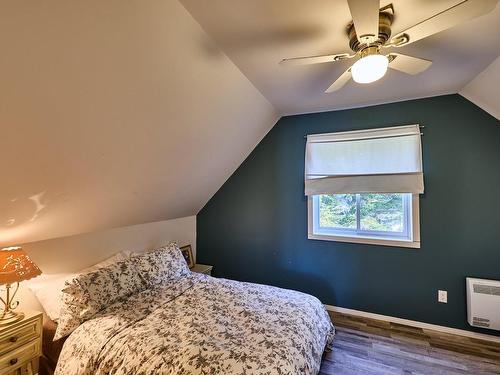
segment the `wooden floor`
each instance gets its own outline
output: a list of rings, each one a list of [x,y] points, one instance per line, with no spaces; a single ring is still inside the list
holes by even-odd
[[[325,353],[319,375],[358,375],[403,374],[426,375],[437,374],[441,375],[458,374],[483,375],[490,374],[500,374],[500,343],[490,342],[397,324],[336,313],[332,313],[332,318],[337,330],[335,338],[333,352]]]

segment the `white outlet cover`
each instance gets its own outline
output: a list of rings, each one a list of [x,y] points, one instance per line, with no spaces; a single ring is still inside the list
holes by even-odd
[[[438,290],[438,302],[443,303],[447,303],[447,291],[443,290]]]

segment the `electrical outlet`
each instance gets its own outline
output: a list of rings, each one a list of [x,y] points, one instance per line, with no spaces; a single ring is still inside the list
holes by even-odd
[[[447,291],[443,290],[438,290],[438,302],[443,303],[447,303]]]

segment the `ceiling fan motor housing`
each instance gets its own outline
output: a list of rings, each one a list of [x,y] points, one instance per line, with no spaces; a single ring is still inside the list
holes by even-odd
[[[383,45],[390,39],[391,35],[391,27],[394,17],[392,7],[384,7],[379,13],[379,32],[378,39],[373,42],[368,44],[359,42],[353,22],[348,25],[347,30],[349,38],[349,45],[352,50],[356,53],[368,47],[377,46],[379,47]]]

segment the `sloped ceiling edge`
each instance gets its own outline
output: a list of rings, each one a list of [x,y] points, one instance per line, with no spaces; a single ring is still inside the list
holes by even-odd
[[[472,80],[463,88],[458,93],[463,96],[499,120],[500,120],[500,102],[499,98],[500,92],[500,57],[497,57],[489,66]]]

